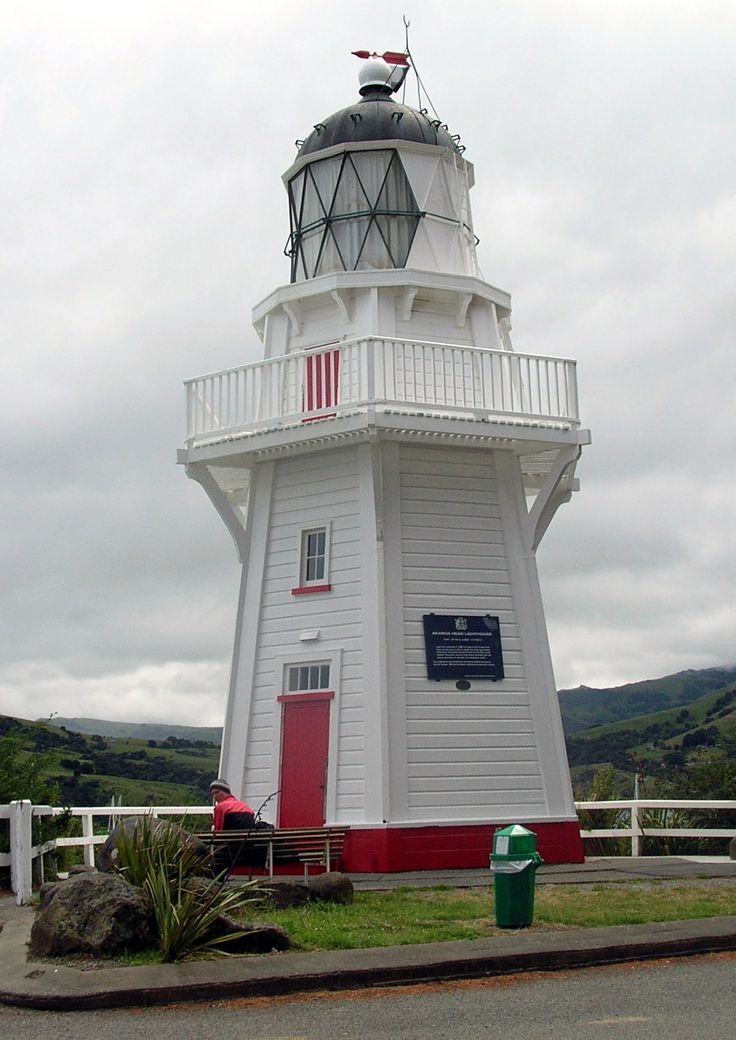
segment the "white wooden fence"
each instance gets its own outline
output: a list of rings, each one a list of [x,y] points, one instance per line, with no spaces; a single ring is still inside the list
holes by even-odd
[[[736,811],[736,800],[681,800],[635,799],[628,801],[589,801],[576,803],[576,811],[609,811],[615,815],[612,827],[581,830],[582,838],[625,838],[630,840],[630,856],[640,856],[642,839],[646,837],[715,838],[727,839],[736,837],[736,825],[729,828],[709,828],[693,826],[687,816],[699,811]]]
[[[0,853],[0,867],[9,865],[11,873],[11,889],[15,893],[17,905],[21,905],[30,899],[33,885],[33,861],[47,852],[57,848],[73,847],[81,848],[85,865],[94,866],[94,846],[103,843],[119,818],[129,816],[174,817],[178,820],[186,816],[211,817],[211,806],[119,806],[66,808],[34,805],[29,801],[16,801],[6,805],[0,805],[0,821],[5,819],[9,821],[10,853]],[[67,813],[81,820],[82,836],[58,837],[37,846],[33,846],[32,823],[34,817],[52,817]],[[95,833],[95,820],[104,825],[104,832]]]
[[[11,869],[11,886],[19,906],[31,898],[33,879],[33,861],[54,848],[75,847],[82,849],[84,864],[94,865],[94,846],[103,843],[118,818],[132,816],[173,817],[179,819],[188,816],[210,816],[210,806],[77,807],[70,810],[57,807],[31,805],[31,801],[17,801],[0,806],[0,821],[8,820],[10,839],[10,853],[0,853],[0,867],[9,865]],[[606,828],[581,830],[582,839],[603,838],[624,838],[630,841],[630,855],[639,856],[643,837],[712,838],[728,839],[736,836],[736,828],[708,828],[689,826],[687,816],[695,812],[712,810],[736,812],[736,800],[664,800],[636,799],[616,801],[589,801],[576,803],[577,811],[609,811],[615,815],[614,826]],[[68,812],[81,819],[82,835],[56,838],[36,847],[32,844],[32,822],[34,817],[51,817]],[[95,822],[104,823],[105,833],[95,833]]]

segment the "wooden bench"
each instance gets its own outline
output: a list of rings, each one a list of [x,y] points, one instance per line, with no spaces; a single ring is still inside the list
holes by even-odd
[[[234,854],[232,868],[238,868],[240,858],[243,862],[239,865],[253,867],[258,852],[264,853],[264,869],[268,870],[269,876],[273,876],[275,863],[302,863],[306,878],[310,865],[322,865],[328,870],[339,864],[343,854],[345,839],[349,827],[325,826],[314,828],[273,828],[234,830],[201,833],[194,835],[213,848],[229,848]]]

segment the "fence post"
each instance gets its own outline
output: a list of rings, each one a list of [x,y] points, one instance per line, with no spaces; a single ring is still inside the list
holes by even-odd
[[[22,905],[30,900],[32,893],[32,804],[30,800],[11,801],[11,813],[9,821],[10,837],[10,848],[11,890],[15,893],[17,905]]]
[[[95,859],[94,846],[91,840],[94,834],[93,825],[93,817],[91,813],[87,813],[82,816],[82,832],[85,839],[90,839],[89,843],[85,843],[83,847],[83,857],[85,866],[95,867]]]
[[[640,857],[641,822],[640,817],[639,803],[635,801],[631,803],[631,828],[632,832],[631,839],[631,857]]]

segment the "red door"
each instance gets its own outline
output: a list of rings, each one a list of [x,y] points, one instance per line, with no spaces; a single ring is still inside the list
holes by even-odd
[[[323,413],[324,409],[336,407],[338,403],[340,371],[340,349],[316,351],[305,356],[304,363],[303,409],[306,413],[319,412],[318,416],[306,416],[301,420],[307,423],[314,418],[330,418],[334,413]]]
[[[330,696],[283,697],[283,706],[280,773],[279,827],[299,827],[322,826],[325,821],[325,796],[328,754]]]

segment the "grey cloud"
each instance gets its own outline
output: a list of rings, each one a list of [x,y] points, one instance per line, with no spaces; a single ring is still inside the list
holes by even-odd
[[[202,492],[173,463],[184,434],[184,378],[258,359],[262,349],[250,325],[250,308],[289,276],[283,249],[289,222],[281,175],[295,157],[294,140],[355,95],[355,49],[403,46],[401,18],[388,0],[358,9],[326,0],[317,39],[310,10],[294,0],[249,8],[224,0],[206,11],[188,2],[109,10],[92,3],[33,5],[8,17],[1,75],[5,158],[0,183],[5,199],[0,255],[0,296],[4,317],[2,541],[4,639],[0,642],[0,710],[220,723],[237,597],[237,566],[229,537]],[[732,121],[734,12],[714,0],[681,11],[663,3],[495,5],[430,1],[413,18],[411,48],[439,113],[462,138],[477,169],[473,205],[484,277],[513,292],[515,348],[578,358],[583,418],[594,434],[580,466],[582,491],[558,514],[540,549],[540,568],[559,685],[623,682],[683,668],[733,662],[732,543],[735,371],[732,359],[736,216]]]

